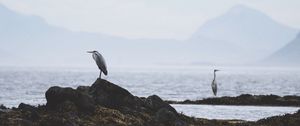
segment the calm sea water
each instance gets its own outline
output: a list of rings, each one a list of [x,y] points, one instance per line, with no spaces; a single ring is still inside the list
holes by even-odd
[[[287,113],[292,113],[296,112],[299,108],[300,107],[267,107],[259,106],[261,107],[255,106],[234,106],[214,105],[180,105],[176,104],[178,105],[172,105],[178,112],[182,112],[186,115],[194,117],[210,119],[234,119],[252,121],[256,121],[263,118],[279,115],[283,115]]]
[[[197,99],[201,99],[214,96],[211,90],[211,82],[213,78],[213,67],[190,67],[181,66],[177,67],[151,67],[145,68],[117,67],[109,68],[109,76],[103,77],[106,79],[127,89],[136,96],[148,96],[153,94],[157,94],[165,100],[182,100],[189,99],[193,100]],[[97,68],[31,68],[9,67],[0,67],[0,103],[10,107],[16,106],[21,102],[32,104],[34,105],[47,103],[46,102],[44,94],[47,89],[52,86],[74,87],[75,88],[80,85],[91,85],[97,78],[99,74]],[[221,71],[217,73],[218,91],[218,96],[235,96],[246,93],[251,94],[274,94],[283,96],[284,95],[300,95],[300,68],[279,68],[247,67],[218,67]]]

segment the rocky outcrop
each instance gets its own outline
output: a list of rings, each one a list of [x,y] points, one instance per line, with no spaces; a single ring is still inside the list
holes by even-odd
[[[220,105],[246,105],[265,106],[300,106],[300,96],[283,96],[283,97],[275,95],[256,95],[245,94],[235,97],[230,97],[226,96],[224,97],[208,98],[201,100],[197,100],[193,101],[189,100],[181,101],[165,101],[171,104],[201,104]]]
[[[164,101],[157,95],[153,95],[146,98],[141,98],[133,95],[125,89],[107,81],[102,79],[98,79],[90,86],[80,86],[76,89],[57,87],[57,86],[49,88],[45,94],[47,102],[47,105],[33,106],[22,103],[16,108],[9,109],[2,105],[0,105],[0,126],[225,126],[270,126],[276,124],[288,126],[298,126],[300,122],[299,119],[300,112],[290,115],[281,116],[260,120],[256,122],[249,122],[238,120],[209,120],[189,117],[178,113],[174,108]]]
[[[136,109],[140,109],[143,105],[143,101],[139,98],[135,96],[134,96],[129,92],[127,90],[105,80],[99,79],[97,79],[94,83],[89,89],[88,94],[92,97],[96,104],[106,107],[114,109],[121,109],[125,107],[125,108]]]
[[[29,125],[58,126],[67,126],[90,125],[100,125],[125,126],[129,125],[136,126],[150,126],[154,125],[161,126],[170,126],[168,125],[184,126],[188,124],[182,119],[182,115],[177,113],[175,109],[165,102],[159,97],[155,95],[145,98],[140,98],[131,94],[129,91],[119,86],[102,79],[98,79],[90,86],[79,86],[76,90],[68,87],[59,87],[57,86],[51,87],[46,91],[45,96],[47,101],[46,105],[36,107],[21,103],[18,108],[14,109],[10,112],[5,113],[0,115],[0,125]]]

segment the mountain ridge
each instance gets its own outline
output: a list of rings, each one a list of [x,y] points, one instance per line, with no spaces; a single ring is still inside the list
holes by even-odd
[[[285,65],[300,65],[300,58],[299,60],[300,54],[300,33],[298,33],[298,35],[289,43],[277,51],[276,52],[265,59],[264,60],[263,62],[268,64],[272,64]]]
[[[265,55],[269,55],[269,53],[263,52],[258,56],[251,53],[256,53],[258,49],[246,49],[235,43],[233,34],[230,39],[226,40],[222,39],[222,36],[211,37],[200,34],[198,34],[198,38],[193,35],[190,40],[183,41],[168,39],[130,39],[98,33],[80,32],[75,32],[48,24],[44,19],[37,16],[19,14],[19,13],[12,11],[0,4],[0,16],[6,17],[0,20],[0,43],[4,44],[5,51],[13,56],[17,56],[10,64],[17,64],[20,62],[25,65],[37,65],[50,63],[56,65],[64,64],[69,65],[84,65],[92,63],[89,56],[84,53],[88,50],[97,50],[103,53],[110,64],[170,64],[168,63],[186,64],[198,62],[204,62],[214,64],[221,64],[240,63],[251,62],[263,57]],[[245,8],[244,6],[238,6],[230,10],[233,13],[238,13],[242,11],[244,13],[253,13],[252,9]],[[220,29],[214,26],[211,31],[217,31]],[[288,33],[294,32],[291,28],[287,28]],[[207,28],[205,25],[199,28],[201,30]],[[284,36],[285,39],[293,35],[288,35],[288,37]],[[1,62],[6,59],[0,59]],[[50,56],[52,60],[48,60]],[[255,37],[260,38],[259,35]],[[238,24],[242,26],[244,24]],[[9,59],[13,59],[11,56]]]
[[[226,12],[222,15],[210,20],[201,26],[193,35],[191,39],[196,39],[199,37],[216,38],[221,41],[227,41],[239,46],[244,50],[248,51],[247,53],[254,54],[249,57],[260,55],[260,59],[268,55],[269,55],[283,46],[289,42],[298,32],[298,30],[293,28],[288,27],[277,22],[265,14],[257,10],[248,7],[243,5],[237,5]],[[270,45],[274,46],[271,49]],[[254,49],[248,49],[249,47]],[[261,53],[255,53],[259,51]]]

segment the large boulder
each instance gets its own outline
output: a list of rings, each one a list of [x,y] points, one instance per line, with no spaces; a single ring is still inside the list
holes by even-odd
[[[105,80],[98,78],[92,85],[91,87],[87,86],[79,86],[76,90],[71,88],[64,88],[55,86],[48,89],[46,93],[47,104],[45,105],[49,108],[55,108],[60,105],[67,105],[65,104],[61,104],[67,101],[73,102],[79,109],[86,110],[93,110],[94,106],[98,105],[122,111],[122,112],[131,113],[135,111],[151,113],[154,114],[162,108],[166,109],[170,111],[176,115],[178,115],[177,111],[171,106],[156,95],[153,95],[146,98],[140,98],[131,94],[130,92],[123,88],[119,86]],[[60,107],[63,108],[65,107]]]
[[[118,109],[125,107],[133,109],[138,109],[143,103],[141,99],[132,95],[130,92],[123,88],[119,87],[119,86],[102,79],[97,79],[91,87],[90,86],[89,92],[90,94],[93,98],[96,104],[109,108]]]
[[[93,114],[97,113],[98,109],[102,107],[111,109],[115,112],[123,114],[129,116],[129,118],[135,118],[142,121],[137,124],[145,123],[152,124],[157,124],[172,125],[181,126],[185,124],[181,119],[179,115],[175,109],[156,95],[153,95],[146,98],[140,98],[131,94],[130,92],[123,88],[107,81],[99,78],[90,86],[80,86],[76,89],[68,88],[57,87],[57,86],[49,88],[46,93],[46,97],[47,101],[46,107],[60,112],[66,114],[65,116],[69,118],[68,114],[69,115],[73,115],[69,119],[77,118],[76,113],[78,108],[85,111],[86,110],[93,111]],[[51,121],[54,122],[59,122],[56,124],[60,124],[64,123],[58,118],[48,118],[43,121],[46,122]],[[25,106],[26,109],[30,107]],[[122,120],[126,122],[126,120]],[[131,122],[130,120],[127,121]]]
[[[94,103],[92,99],[87,95],[82,93],[81,92],[71,88],[64,88],[56,86],[55,86],[48,89],[45,94],[46,95],[47,105],[46,103],[47,108],[54,109],[58,107],[64,103],[65,102],[69,101],[74,103],[78,108],[78,109],[86,111],[90,111],[90,112],[94,110]]]

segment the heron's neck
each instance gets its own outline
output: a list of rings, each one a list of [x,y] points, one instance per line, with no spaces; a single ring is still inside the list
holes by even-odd
[[[216,72],[214,72],[214,81],[216,77]]]

